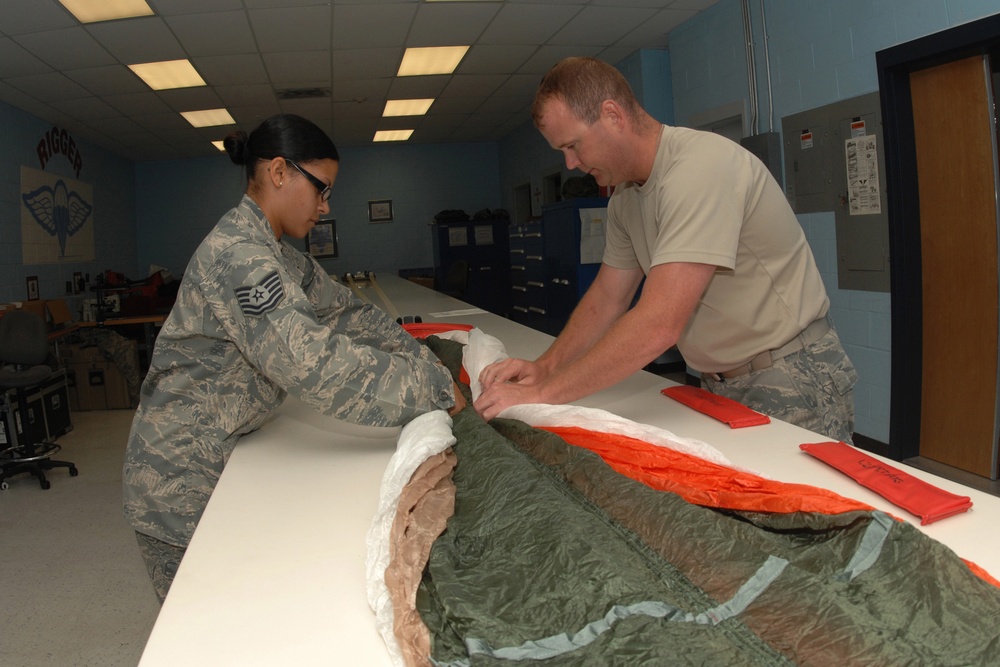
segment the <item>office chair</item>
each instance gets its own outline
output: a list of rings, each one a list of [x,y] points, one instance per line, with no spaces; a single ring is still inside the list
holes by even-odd
[[[0,319],[0,394],[0,410],[6,413],[7,448],[0,451],[0,491],[8,488],[7,479],[20,473],[32,473],[39,481],[42,489],[50,489],[50,483],[43,472],[56,467],[68,467],[70,476],[78,476],[74,463],[52,460],[52,456],[62,449],[56,443],[36,442],[29,425],[27,390],[42,383],[52,375],[51,367],[44,365],[48,352],[48,344],[44,322],[40,316],[26,310],[11,310]],[[14,389],[20,418],[15,414],[10,401],[10,389]]]

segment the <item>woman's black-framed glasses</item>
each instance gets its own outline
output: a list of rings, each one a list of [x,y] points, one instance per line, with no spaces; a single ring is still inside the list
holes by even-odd
[[[327,202],[331,194],[331,186],[326,184],[318,178],[301,167],[293,161],[286,158],[286,162],[292,166],[302,174],[318,191],[322,202]]]

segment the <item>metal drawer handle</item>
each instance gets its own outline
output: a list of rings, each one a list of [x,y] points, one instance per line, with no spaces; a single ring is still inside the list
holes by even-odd
[[[527,281],[527,285],[538,287],[544,287],[544,283],[539,281]]]
[[[513,309],[514,310],[525,313],[529,312],[528,311],[528,309],[524,307],[520,306],[514,306]]]
[[[544,315],[546,313],[545,309],[540,308],[532,306],[527,309],[529,310],[536,313]]]

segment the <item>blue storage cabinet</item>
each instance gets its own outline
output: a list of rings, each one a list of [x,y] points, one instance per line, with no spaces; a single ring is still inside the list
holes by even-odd
[[[581,222],[580,209],[607,208],[607,198],[577,198],[543,206],[541,220],[511,226],[510,252],[512,305],[511,318],[535,329],[558,336],[582,296],[592,283],[600,267],[600,262],[581,263]]]
[[[468,265],[466,284],[456,296],[473,305],[505,317],[511,308],[510,277],[509,221],[506,217],[482,220],[454,221],[432,224],[435,271],[435,289],[449,293],[448,275],[455,262],[464,262]]]

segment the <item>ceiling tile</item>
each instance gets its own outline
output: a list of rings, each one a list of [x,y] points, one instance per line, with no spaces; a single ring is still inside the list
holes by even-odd
[[[282,89],[307,86],[314,87],[328,88],[331,75],[331,59],[329,51],[313,51],[311,52],[292,52],[264,54],[263,58],[268,74],[276,89]]]
[[[51,67],[9,38],[0,38],[0,79],[5,79],[12,76],[20,76],[38,74],[52,71]]]
[[[260,54],[247,54],[192,57],[192,64],[208,85],[239,85],[267,83],[269,79]]]
[[[251,23],[261,52],[265,53],[329,49],[331,44],[331,10],[328,5],[318,7],[295,7],[279,9],[262,9],[249,11]]]
[[[123,119],[123,115],[103,100],[97,97],[87,97],[68,100],[58,100],[50,102],[50,106],[58,110],[90,123],[93,119],[110,118]]]
[[[142,17],[117,21],[88,24],[86,30],[109,51],[122,62],[126,64],[133,64],[185,58],[187,55],[164,21],[157,17]]]
[[[147,0],[157,15],[164,16],[206,13],[234,10],[240,10],[244,7],[242,0]]]
[[[613,44],[623,37],[629,31],[639,26],[654,14],[656,10],[644,8],[596,7],[592,6],[584,9],[553,36],[549,41],[556,45],[598,45],[605,46]]]
[[[256,53],[256,45],[246,13],[242,11],[191,14],[165,18],[167,22],[188,55],[193,56],[202,56]]]
[[[22,47],[36,54],[49,65],[58,70],[92,67],[117,63],[117,60],[81,27],[69,28],[25,35],[14,38]]]
[[[71,69],[64,71],[65,75],[95,95],[106,95],[149,91],[148,86],[124,65],[117,64],[115,65],[82,69]]]
[[[472,45],[499,10],[499,3],[491,2],[440,2],[421,4],[406,39],[406,46],[411,47]]]
[[[178,112],[214,109],[222,107],[222,101],[214,89],[206,87],[189,88],[164,90],[157,93],[169,107]]]
[[[150,91],[142,93],[136,93],[108,95],[104,98],[110,105],[122,113],[133,118],[137,116],[167,113],[173,113],[170,108],[156,92]]]
[[[505,3],[494,19],[478,40],[478,44],[517,44],[534,46],[545,43],[553,34],[573,18],[581,10],[579,6],[543,4],[521,4]]]
[[[336,48],[352,49],[389,47],[400,48],[404,46],[406,37],[417,10],[417,4],[401,4],[371,5],[338,5],[334,7],[332,41]]]
[[[7,78],[6,82],[22,91],[43,102],[88,97],[88,91],[61,73],[57,72],[49,72],[32,76]]]
[[[528,45],[477,45],[470,49],[456,70],[456,74],[475,74],[508,73],[517,71],[535,51],[537,47]]]
[[[61,29],[79,25],[76,19],[55,0],[3,0],[0,4],[0,29],[6,35],[16,35]]]
[[[398,69],[402,57],[403,49],[399,47],[386,47],[371,49],[338,49],[332,52],[332,72],[334,81],[354,80],[372,78],[386,78],[393,77]]]

